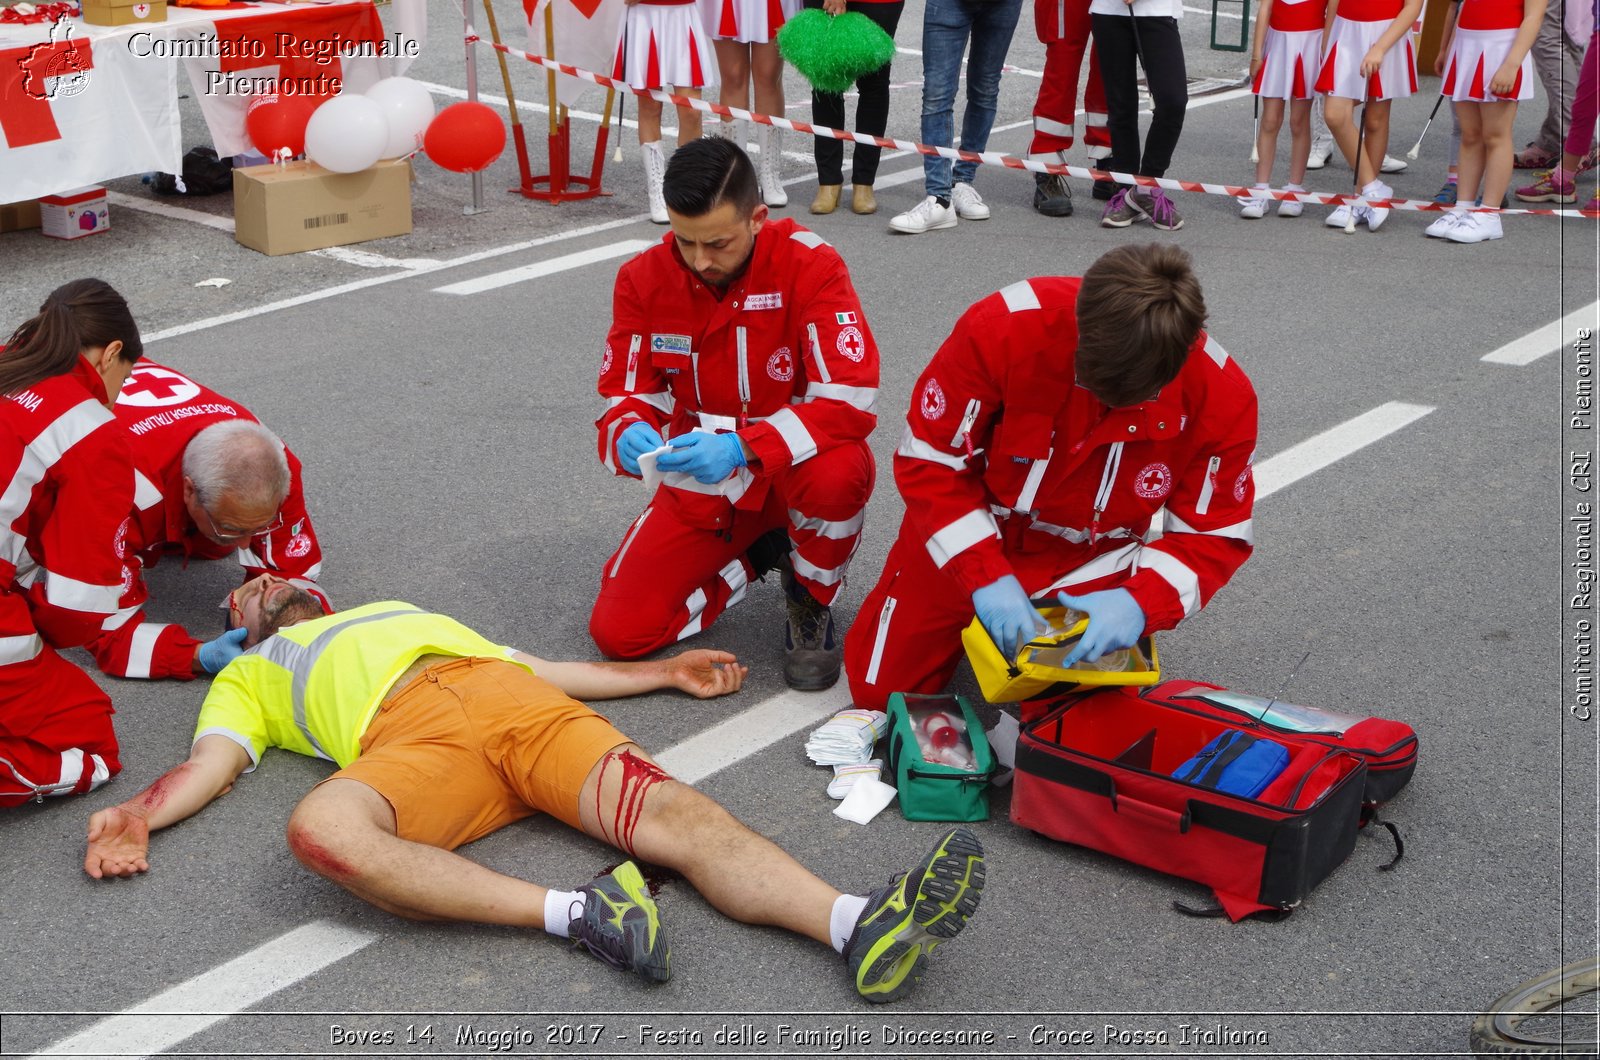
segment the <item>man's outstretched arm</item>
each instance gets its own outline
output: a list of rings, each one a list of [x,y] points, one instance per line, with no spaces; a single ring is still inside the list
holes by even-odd
[[[514,654],[534,669],[537,674],[574,699],[584,701],[611,699],[644,694],[663,689],[675,689],[703,699],[732,693],[740,688],[748,671],[732,653],[697,648],[666,659],[631,662],[552,662],[518,651]]]
[[[109,876],[128,877],[148,870],[147,857],[149,834],[193,815],[230,789],[235,779],[250,765],[250,755],[237,743],[224,736],[209,733],[196,742],[187,761],[167,771],[142,792],[127,801],[94,813],[89,820],[84,868],[96,880]]]

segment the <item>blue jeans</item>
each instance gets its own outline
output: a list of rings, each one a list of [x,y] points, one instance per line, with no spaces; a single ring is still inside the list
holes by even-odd
[[[1021,11],[1022,0],[927,0],[923,21],[924,83],[921,124],[921,141],[932,146],[952,146],[954,104],[963,54],[971,37],[971,53],[967,66],[967,97],[961,132],[961,149],[976,152],[984,151],[996,114],[1001,70]],[[978,163],[924,156],[925,194],[948,198],[955,182],[973,182]]]

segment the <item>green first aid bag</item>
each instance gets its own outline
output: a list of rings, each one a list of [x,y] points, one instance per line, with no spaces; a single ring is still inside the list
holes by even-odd
[[[970,705],[960,696],[894,693],[888,703],[889,728],[887,762],[895,780],[900,808],[907,821],[971,822],[989,819],[988,784],[995,767],[992,753],[980,723]]]

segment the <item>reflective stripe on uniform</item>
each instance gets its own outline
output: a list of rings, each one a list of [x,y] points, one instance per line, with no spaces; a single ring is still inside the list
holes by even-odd
[[[805,400],[831,399],[841,401],[859,410],[870,413],[874,411],[878,392],[876,387],[859,387],[827,383],[810,383],[805,392]]]
[[[1199,530],[1189,525],[1173,512],[1168,511],[1166,531],[1173,533],[1184,533],[1240,540],[1248,544],[1253,544],[1253,520],[1249,519],[1227,526],[1206,530]]]
[[[926,542],[926,548],[937,567],[942,569],[957,555],[986,539],[999,537],[998,525],[990,511],[975,508],[934,533]]]
[[[916,436],[909,425],[904,430],[901,442],[896,451],[897,455],[913,459],[923,460],[944,466],[956,471],[964,471],[967,466],[967,457],[963,454],[948,454]]]
[[[786,408],[777,411],[765,421],[776,429],[790,452],[792,463],[799,463],[816,455],[818,451],[817,444],[804,423],[792,409]]]
[[[130,640],[128,660],[122,675],[131,678],[148,679],[151,675],[154,651],[161,634],[171,624],[146,622],[136,627]]]
[[[820,537],[835,540],[845,540],[859,533],[864,523],[864,512],[860,512],[850,519],[841,521],[833,521],[807,516],[796,509],[790,508],[787,512],[791,527],[797,530],[811,530]]]
[[[1037,293],[1027,280],[1020,280],[1004,288],[999,292],[1009,311],[1013,313],[1026,310],[1040,309],[1041,305]]]
[[[0,558],[18,567],[27,555],[25,539],[12,529],[12,524],[26,510],[35,487],[66,452],[113,418],[104,405],[88,399],[66,411],[51,423],[24,449],[18,466],[0,499]]]
[[[27,662],[37,657],[43,651],[43,642],[38,633],[6,637],[0,637],[0,665]]]
[[[121,591],[120,585],[99,585],[74,579],[45,568],[43,572],[45,580],[45,596],[49,604],[68,610],[103,615],[114,614]]]
[[[1178,596],[1186,617],[1193,616],[1200,608],[1199,584],[1197,574],[1188,566],[1171,554],[1157,549],[1144,549],[1133,570],[1148,569],[1154,571],[1174,589]]]

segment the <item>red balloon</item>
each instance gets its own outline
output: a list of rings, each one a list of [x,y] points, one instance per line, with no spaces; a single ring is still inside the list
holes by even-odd
[[[305,149],[305,134],[311,115],[321,100],[308,96],[266,93],[254,96],[248,107],[245,120],[247,134],[258,152],[269,157],[286,148],[291,155],[301,155]]]
[[[506,141],[505,123],[498,113],[484,103],[461,101],[446,107],[435,116],[424,134],[424,151],[431,160],[441,167],[455,172],[470,173],[485,169],[495,161],[503,151]]]

